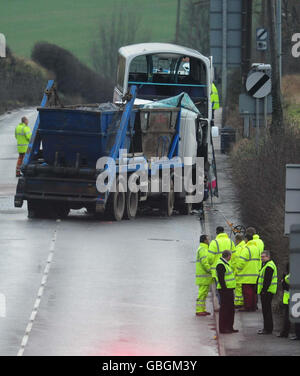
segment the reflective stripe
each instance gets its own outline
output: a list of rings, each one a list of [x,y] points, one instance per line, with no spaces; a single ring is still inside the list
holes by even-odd
[[[200,262],[204,259],[208,257],[206,256],[202,256],[201,258],[196,260],[196,262]]]
[[[247,277],[249,276],[252,277],[250,276],[257,277],[259,276],[259,274],[237,274],[237,277]]]
[[[205,274],[203,275],[196,275],[196,278],[207,278],[212,276],[209,274]]]
[[[218,253],[220,253],[220,249],[218,241],[215,239],[215,241],[217,245],[217,249]]]

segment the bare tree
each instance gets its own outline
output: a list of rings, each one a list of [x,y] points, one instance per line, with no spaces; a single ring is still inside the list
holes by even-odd
[[[185,4],[181,18],[179,41],[180,44],[193,48],[201,52],[202,54],[207,55],[209,54],[209,7],[209,1],[204,0],[200,1],[191,0],[187,0]]]
[[[97,40],[93,42],[91,49],[91,54],[92,64],[95,70],[104,77],[114,82],[116,77],[117,59],[117,51],[122,46],[139,42],[146,42],[150,37],[150,33],[148,32],[143,36],[139,31],[142,20],[133,7],[129,7],[122,3],[117,11],[113,11],[112,15],[100,23],[97,36]]]

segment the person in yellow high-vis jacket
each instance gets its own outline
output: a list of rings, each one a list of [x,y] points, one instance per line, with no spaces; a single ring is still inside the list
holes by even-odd
[[[206,302],[207,296],[209,292],[210,286],[213,280],[212,278],[210,265],[208,261],[208,247],[209,241],[207,235],[201,235],[200,240],[200,244],[197,251],[196,266],[196,280],[195,282],[198,287],[198,296],[196,306],[196,316],[205,316],[211,314],[206,311]]]
[[[224,232],[224,228],[222,226],[218,226],[216,229],[216,238],[211,241],[209,245],[209,261],[211,265],[212,273],[212,277],[216,279],[216,265],[219,260],[221,258],[223,250],[229,250],[234,253],[235,249],[235,246],[233,241],[229,238],[228,234]]]
[[[241,251],[235,265],[236,267],[236,281],[242,285],[242,289],[244,304],[243,308],[240,309],[240,311],[255,311],[257,304],[256,285],[259,274],[261,262],[259,251],[253,238],[251,234],[247,233],[246,232],[245,237],[246,244]]]
[[[238,259],[240,255],[242,250],[246,244],[246,243],[242,234],[237,234],[235,237],[235,250],[234,257],[231,261],[231,265],[234,271],[235,276],[237,275],[236,262]],[[242,308],[244,303],[242,289],[242,284],[238,281],[236,281],[236,287],[234,293],[234,300],[235,308]]]
[[[211,268],[212,276],[216,284],[216,266],[218,262],[221,257],[224,250],[228,250],[234,253],[235,249],[234,242],[229,238],[228,234],[224,232],[224,228],[222,226],[218,226],[216,229],[216,238],[211,241],[209,245],[209,263],[211,264]],[[220,304],[220,296],[217,288],[216,291],[216,295],[219,302]]]
[[[20,169],[26,152],[31,138],[31,130],[29,126],[28,125],[28,120],[26,117],[22,117],[21,122],[16,128],[15,131],[15,137],[17,141],[17,148],[19,155],[17,162],[16,169],[16,177],[20,177]]]
[[[228,250],[224,250],[221,256],[216,265],[216,271],[217,289],[220,295],[220,301],[219,324],[219,329],[220,333],[237,333],[239,330],[233,329],[235,311],[234,308],[234,291],[236,284],[234,274],[229,262],[231,257],[231,252]]]
[[[253,238],[254,242],[255,240],[256,245],[259,250],[260,254],[260,258],[261,256],[261,255],[264,250],[264,243],[260,237],[257,233],[256,229],[253,227],[249,227],[246,229],[246,233],[248,233],[252,234]],[[262,266],[262,264],[261,263],[260,266],[260,270]]]
[[[211,90],[212,90],[210,98],[211,99],[212,109],[212,119],[214,119],[214,111],[218,109],[219,109],[219,98],[218,91],[214,83],[212,83]]]

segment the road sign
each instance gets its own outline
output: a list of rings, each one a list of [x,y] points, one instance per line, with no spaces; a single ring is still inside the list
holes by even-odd
[[[268,33],[266,29],[264,28],[257,28],[256,31],[256,40],[259,41],[266,41],[268,36]]]
[[[266,29],[261,27],[256,29],[256,49],[262,51],[267,50],[267,45],[268,33]]]
[[[250,73],[247,78],[246,83],[246,89],[249,94],[255,98],[262,98],[268,95],[271,91],[271,77],[265,72],[259,71],[255,71],[257,72],[250,72]]]
[[[300,224],[292,225],[290,229],[290,243],[289,247],[290,255],[289,259],[290,271],[290,303],[289,305],[290,321],[296,323],[300,323],[300,276],[299,272],[300,268]]]
[[[300,224],[300,164],[287,164],[286,167],[286,184],[285,207],[285,235],[290,234],[290,226],[294,224]]]

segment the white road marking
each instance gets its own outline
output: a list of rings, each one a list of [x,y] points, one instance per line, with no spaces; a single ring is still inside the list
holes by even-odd
[[[4,294],[2,293],[0,293],[0,317],[5,318],[6,316],[6,298]]]
[[[37,297],[35,301],[33,309],[30,316],[28,324],[25,330],[25,333],[22,340],[20,348],[18,352],[17,356],[22,356],[24,352],[26,346],[28,342],[29,336],[33,326],[34,321],[36,317],[38,310],[44,291],[47,281],[49,272],[53,258],[57,236],[57,226],[54,232],[49,249],[49,253],[46,264],[43,274],[40,286],[37,293]],[[0,317],[1,315],[1,299],[0,300]],[[55,221],[60,223],[60,220]],[[1,293],[0,297],[1,298]]]

